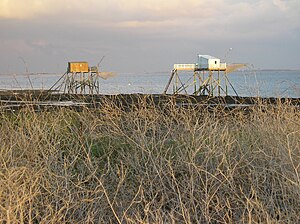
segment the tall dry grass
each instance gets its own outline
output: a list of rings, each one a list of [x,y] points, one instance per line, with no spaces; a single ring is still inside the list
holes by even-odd
[[[263,105],[255,106],[251,112],[246,114],[241,111],[230,113],[224,111],[212,112],[205,109],[183,108],[171,102],[159,108],[141,98],[139,103],[125,110],[111,102],[105,102],[100,109],[86,109],[80,113],[69,109],[62,109],[54,111],[34,112],[30,107],[14,114],[1,112],[0,139],[0,217],[1,223],[237,223],[296,223],[300,221],[300,123],[299,112],[288,105],[280,105],[276,108]]]

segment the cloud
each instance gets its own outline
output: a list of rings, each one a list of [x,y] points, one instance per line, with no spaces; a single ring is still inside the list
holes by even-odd
[[[251,20],[255,21],[263,15],[267,20],[270,18],[277,18],[279,14],[287,21],[291,21],[295,26],[300,19],[299,11],[300,5],[300,1],[296,0],[246,0],[242,1],[222,0],[128,0],[87,0],[83,1],[75,0],[0,0],[0,19],[38,20],[49,22],[57,23],[80,24],[84,26],[88,25],[102,27],[140,28],[159,27],[164,28],[168,26],[173,27],[195,27],[195,25],[207,27],[220,26],[221,30],[224,24],[229,24],[233,26],[241,21],[245,21],[251,24]]]
[[[273,0],[273,4],[278,7],[281,11],[286,12],[288,9],[286,1],[278,0]]]
[[[204,20],[216,14],[218,8],[223,8],[224,4],[222,0],[165,0],[112,0],[108,1],[104,0],[88,0],[84,1],[74,0],[25,0],[1,0],[0,5],[0,18],[11,19],[32,20],[37,18],[42,19],[51,17],[56,23],[58,19],[63,22],[89,22],[93,23],[98,22],[98,24],[103,25],[109,23],[119,24],[124,27],[124,22],[130,22],[129,27],[132,27],[132,22],[139,22],[140,25],[144,21],[147,27],[150,21],[154,23],[156,22],[160,23],[166,21],[182,19],[189,20],[202,18]]]
[[[202,37],[206,37],[206,39],[235,39],[242,38],[246,40],[252,40],[264,38],[269,38],[275,35],[284,35],[285,32],[291,32],[300,28],[300,15],[299,11],[300,7],[300,1],[296,0],[243,0],[239,1],[229,0],[126,0],[87,0],[85,1],[73,0],[0,0],[0,19],[21,21],[21,23],[45,25],[50,28],[57,27],[65,27],[62,29],[71,29],[75,32],[83,32],[98,31],[102,30],[102,32],[112,31],[120,33],[125,31],[143,35],[156,34],[161,36],[175,36],[180,37],[189,36],[190,39]]]
[[[36,15],[45,13],[48,11],[48,7],[49,3],[45,1],[46,5],[40,1],[34,0],[27,1],[17,0],[1,0],[0,5],[0,18],[13,19],[26,19],[35,17]]]
[[[234,54],[239,48],[244,49],[246,59],[251,51],[256,56],[258,50],[263,55],[263,48],[278,46],[288,53],[288,44],[297,43],[300,35],[300,0],[157,0],[63,0],[0,0],[0,28],[2,32],[0,36],[0,56],[16,58],[15,54],[37,61],[43,60],[64,61],[72,57],[81,58],[89,57],[97,59],[108,52],[113,55],[112,65],[122,67],[126,66],[130,67],[130,61],[140,61],[142,66],[144,61],[168,64],[177,58],[183,58],[203,51],[212,54],[222,54],[230,47],[234,48]],[[290,51],[298,53],[297,47],[292,47]],[[259,45],[259,50],[254,48]]]
[[[206,1],[188,0],[183,1],[181,0],[163,0],[165,1],[157,0],[112,0],[108,1],[102,0],[87,0],[83,1],[75,0],[25,0],[1,0],[0,5],[0,17],[4,18],[19,19],[25,19],[34,18],[39,16],[57,13],[67,13],[65,14],[73,13],[74,17],[81,14],[89,15],[108,16],[106,17],[112,16],[121,17],[140,16],[144,15],[155,17],[167,17],[171,15],[175,16],[190,15],[194,13],[194,10],[201,8],[208,9],[209,3],[222,2],[219,0]],[[204,13],[207,10],[203,10]]]

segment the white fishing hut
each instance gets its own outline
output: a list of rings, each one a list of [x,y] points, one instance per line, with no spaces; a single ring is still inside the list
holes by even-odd
[[[216,94],[219,96],[223,93],[223,94],[228,95],[228,83],[230,83],[227,76],[227,68],[226,63],[221,63],[221,59],[208,55],[197,55],[197,59],[196,63],[180,64],[174,64],[170,79],[169,80],[163,93],[166,94],[170,88],[173,83],[173,94],[177,94],[181,93],[188,94],[192,91],[192,95],[207,95],[212,96]],[[187,73],[192,73],[192,76],[187,77]],[[179,72],[182,72],[186,74],[179,75]]]
[[[223,71],[221,70],[226,70],[226,63],[221,63],[221,60],[212,56],[208,55],[198,55],[197,68],[200,70],[218,70]]]
[[[225,71],[226,69],[226,63],[221,63],[221,60],[218,58],[208,55],[198,55],[197,63],[193,64],[174,64],[174,67],[172,67],[178,71]]]

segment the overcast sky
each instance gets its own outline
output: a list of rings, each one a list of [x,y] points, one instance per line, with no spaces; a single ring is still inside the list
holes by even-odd
[[[15,72],[25,72],[25,65],[22,59],[26,62],[29,72],[65,72],[68,61],[87,61],[93,66],[106,54],[102,66],[104,70],[123,72],[149,72],[170,71],[174,63],[195,63],[197,54],[208,54],[222,59],[226,58],[227,62],[240,62],[252,64],[259,69],[278,69],[282,68],[295,69],[300,69],[300,0],[130,0],[0,0],[0,73]]]

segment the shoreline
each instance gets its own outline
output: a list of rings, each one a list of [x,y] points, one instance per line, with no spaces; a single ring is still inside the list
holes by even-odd
[[[161,94],[117,94],[113,95],[101,94],[69,94],[59,93],[55,91],[43,90],[0,90],[0,109],[11,110],[18,110],[25,107],[31,106],[37,110],[51,109],[65,107],[71,107],[79,109],[86,108],[99,108],[105,102],[109,101],[117,105],[129,107],[139,104],[143,101],[153,103],[157,106],[166,104],[172,101],[178,106],[185,107],[209,107],[211,108],[220,107],[224,109],[230,109],[241,108],[246,109],[258,105],[265,105],[278,106],[285,104],[296,108],[300,108],[300,98],[287,98],[265,97],[250,97],[228,96],[209,96],[205,95],[201,96],[187,95],[177,94],[179,95]]]

